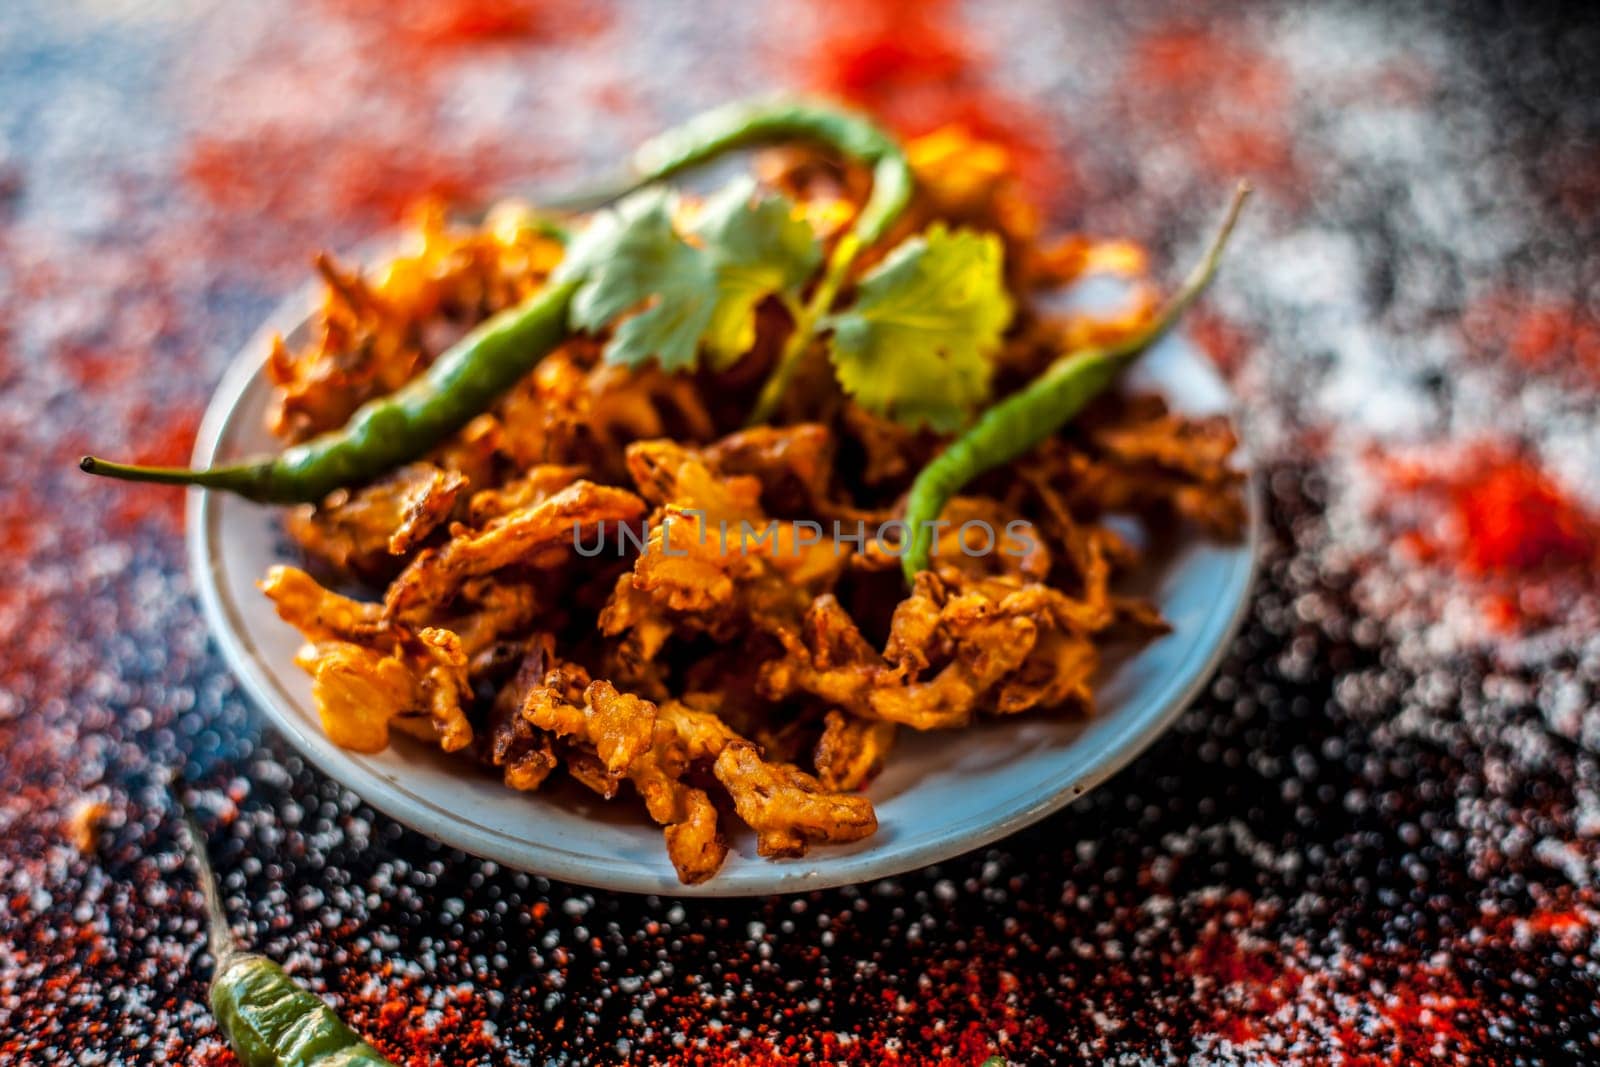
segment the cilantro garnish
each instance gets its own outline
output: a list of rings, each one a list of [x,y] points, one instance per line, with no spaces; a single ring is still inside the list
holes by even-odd
[[[739,181],[705,204],[692,231],[693,244],[673,228],[674,197],[653,188],[630,197],[612,211],[601,213],[574,241],[555,279],[585,278],[572,303],[571,320],[576,327],[597,331],[623,316],[604,352],[606,361],[635,367],[654,357],[666,371],[694,369],[702,342],[716,367],[732,363],[755,343],[755,305],[771,293],[792,301],[820,260],[820,249],[809,227],[795,216],[790,202],[776,194],[755,199],[753,182]]]
[[[944,432],[960,427],[976,404],[987,397],[993,370],[992,359],[1013,311],[1003,280],[1001,244],[995,235],[951,231],[937,224],[923,235],[907,240],[862,279],[852,307],[827,317],[823,324],[832,330],[830,353],[840,384],[860,405],[909,426],[927,425]]]
[[[555,281],[582,279],[570,309],[573,326],[592,331],[615,327],[603,358],[632,368],[654,358],[665,371],[696,369],[702,350],[713,369],[729,366],[754,346],[756,306],[772,295],[788,306],[795,323],[783,360],[757,408],[771,408],[770,390],[784,387],[801,351],[819,332],[833,333],[826,348],[842,388],[864,407],[908,426],[947,431],[960,427],[989,392],[993,357],[1013,311],[1004,285],[1001,243],[995,235],[949,230],[940,223],[907,240],[860,280],[852,306],[834,312],[839,279],[823,278],[803,305],[799,297],[822,263],[822,251],[811,227],[796,215],[792,202],[776,194],[758,195],[754,182],[743,178],[705,202],[685,234],[675,226],[676,198],[660,189],[648,189],[599,214],[572,243]]]

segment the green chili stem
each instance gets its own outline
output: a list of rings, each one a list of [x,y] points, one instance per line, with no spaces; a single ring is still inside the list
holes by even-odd
[[[235,465],[198,470],[182,468],[138,466],[125,464],[85,455],[78,464],[83,472],[121,480],[161,484],[188,485],[227,490],[255,499],[266,476],[266,464]]]
[[[208,947],[215,960],[210,991],[211,1007],[220,1027],[243,1067],[396,1067],[346,1025],[326,1003],[298,983],[269,958],[240,950],[229,926],[218,883],[206,852],[205,837],[182,804],[175,799],[189,854],[197,869],[206,912]]]
[[[748,420],[748,425],[756,425],[770,421],[800,366],[805,353],[823,316],[828,313],[863,244],[852,231],[841,238],[829,259],[823,276],[809,300],[802,306],[771,373],[761,389]]]
[[[919,473],[907,497],[906,518],[912,538],[901,567],[908,583],[929,566],[934,534],[933,525],[952,496],[979,474],[1012,461],[1055,433],[1116,379],[1120,372],[1167,334],[1210,284],[1250,189],[1242,182],[1208,251],[1164,307],[1146,326],[1116,344],[1079,349],[1056,360],[1032,383],[995,404]]]
[[[197,868],[199,882],[204,902],[207,924],[208,947],[215,961],[215,967],[219,972],[240,952],[228,921],[218,882],[208,856],[205,836],[181,802],[175,801],[179,810],[181,823],[186,838],[187,852]]]

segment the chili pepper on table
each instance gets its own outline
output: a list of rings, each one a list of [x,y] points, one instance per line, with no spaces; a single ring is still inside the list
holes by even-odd
[[[1161,310],[1145,326],[1116,344],[1083,348],[1060,357],[1028,385],[987,409],[972,426],[954,440],[918,474],[908,495],[905,516],[912,541],[902,557],[902,568],[908,583],[929,566],[935,522],[952,496],[979,474],[1019,457],[1055,433],[1116,379],[1119,373],[1168,333],[1209,284],[1218,269],[1223,252],[1250,189],[1241,183],[1205,256]]]
[[[420,457],[482,412],[570,335],[569,306],[581,278],[552,286],[486,321],[445,352],[424,373],[392,393],[365,403],[344,425],[277,454],[203,470],[134,466],[86,456],[79,463],[84,471],[117,479],[218,488],[263,503],[316,502],[334,489],[366,483],[391,468]],[[783,140],[813,141],[875,169],[873,191],[850,233],[837,243],[825,272],[756,410],[774,405],[798,357],[860,248],[881,236],[907,203],[914,179],[895,141],[865,118],[823,105],[797,102],[755,102],[717,108],[648,141],[636,153],[629,188],[661,180],[743,147]]]
[[[207,918],[208,946],[215,961],[209,996],[213,1014],[243,1067],[396,1067],[343,1022],[328,1005],[289,976],[279,965],[264,956],[240,951],[229,928],[218,885],[205,851],[204,836],[186,814],[182,822],[192,859],[198,869]]]

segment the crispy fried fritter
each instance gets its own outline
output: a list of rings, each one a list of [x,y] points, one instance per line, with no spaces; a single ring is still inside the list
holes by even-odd
[[[949,586],[944,578],[924,571],[911,594],[895,609],[888,641],[880,657],[863,638],[855,622],[831,595],[816,598],[808,612],[803,630],[788,641],[786,657],[764,664],[761,684],[770,697],[781,698],[803,691],[861,717],[902,724],[921,730],[964,726],[983,709],[1006,714],[1037,706],[1089,705],[1088,681],[1099,661],[1091,639],[1074,625],[1078,605],[1056,589],[1011,578],[992,578],[962,586]]]
[[[313,675],[312,695],[325,731],[340,746],[363,752],[378,752],[387,746],[391,729],[398,729],[452,752],[470,745],[473,735],[461,705],[464,688],[463,661],[453,636],[446,631],[429,629],[418,635],[418,651],[408,655],[398,647],[390,653],[344,641],[330,640],[307,644],[297,656],[297,663]]]
[[[429,204],[419,218],[422,239],[419,251],[393,259],[382,272],[370,278],[341,269],[324,255],[316,261],[327,288],[314,340],[301,351],[293,352],[280,340],[276,341],[267,368],[277,389],[270,423],[275,433],[294,442],[343,424],[361,403],[396,388],[425,368],[465,328],[495,310],[513,305],[534,291],[562,257],[562,246],[528,223],[527,210],[505,205],[482,229],[447,227],[441,207]]]
[[[634,785],[652,819],[661,824],[668,854],[682,882],[693,885],[716,874],[729,850],[718,823],[718,813],[707,792],[680,780],[693,761],[713,758],[735,736],[713,716],[700,717],[673,700],[659,707],[651,747],[628,768],[627,776]]]
[[[462,649],[460,639],[451,631],[440,628],[426,627],[417,632],[416,638],[422,647],[423,682],[421,687],[427,718],[404,713],[394,721],[397,727],[423,740],[436,740],[443,751],[450,752],[466,748],[473,741],[473,732],[462,704],[470,692],[466,674],[467,658]]]
[[[297,656],[297,663],[313,675],[312,695],[325,733],[338,746],[360,752],[379,752],[388,746],[391,721],[419,703],[418,687],[411,670],[400,658],[345,641],[329,640],[306,645]]]
[[[468,517],[472,526],[480,528],[517,510],[536,506],[580,479],[586,470],[579,466],[551,464],[539,464],[499,486],[482,490],[473,494],[468,506]]]
[[[490,710],[488,763],[502,770],[504,782],[508,787],[522,791],[536,790],[559,764],[551,734],[534,726],[522,715],[521,710],[529,691],[542,684],[554,643],[547,635],[536,635],[530,641],[514,677],[497,692]]]
[[[381,639],[390,632],[380,605],[362,602],[331,592],[302,570],[288,565],[274,565],[258,585],[274,604],[280,617],[298,630],[309,640],[338,639],[360,643]]]
[[[439,549],[424,549],[390,586],[383,606],[387,618],[414,619],[451,600],[468,578],[485,575],[509,566],[547,567],[568,558],[586,530],[590,535],[602,525],[632,522],[643,513],[643,503],[630,492],[579,480],[540,502],[511,511],[490,521],[480,532],[453,527],[451,540]]]
[[[607,773],[615,777],[624,774],[635,760],[652,745],[656,715],[656,705],[631,694],[619,693],[607,680],[589,681],[587,673],[575,665],[564,664],[550,668],[542,684],[531,689],[523,700],[520,715],[532,725],[593,749]]]
[[[879,772],[895,736],[896,724],[886,721],[860,719],[836,710],[829,710],[824,717],[824,730],[816,745],[813,759],[818,779],[825,788],[836,791],[846,791],[858,789]]]
[[[415,630],[384,620],[380,605],[359,602],[329,591],[304,572],[292,567],[274,566],[261,584],[284,620],[297,627],[309,642],[297,656],[297,663],[313,675],[313,696],[325,729],[340,745],[361,751],[379,751],[386,745],[391,726],[438,744],[448,752],[469,746],[474,736],[463,705],[470,692],[466,674],[467,658],[458,635],[446,629],[431,626]]]
[[[719,828],[717,809],[705,791],[691,787],[682,787],[683,817],[665,826],[663,832],[669,858],[682,882],[691,885],[705,881],[718,872],[729,850]]]
[[[1175,415],[1158,396],[1112,398],[1085,421],[1081,431],[1092,461],[1076,463],[1078,477],[1068,484],[1073,507],[1088,514],[1127,512],[1158,516],[1173,515],[1194,523],[1210,536],[1233,540],[1242,532],[1246,514],[1242,492],[1243,476],[1230,465],[1239,441],[1228,419],[1218,416],[1199,418]]]
[[[463,583],[459,594],[442,618],[459,638],[464,654],[472,660],[505,636],[525,631],[540,613],[539,593],[531,583],[498,581],[491,577],[469,579]]]
[[[732,433],[715,441],[700,452],[709,469],[725,476],[751,476],[761,482],[761,504],[769,514],[811,517],[856,517],[860,511],[834,495],[835,442],[830,428],[814,422],[786,426],[758,426]]]
[[[714,773],[732,797],[738,816],[756,832],[758,853],[768,857],[794,857],[803,855],[811,843],[840,844],[859,840],[874,833],[878,825],[871,802],[863,796],[826,790],[816,779],[791,765],[763,761],[754,745],[744,741],[729,742],[715,762]]]
[[[468,480],[457,471],[447,471],[426,462],[409,464],[358,490],[337,490],[319,505],[302,505],[291,510],[284,523],[289,534],[306,552],[332,567],[368,580],[385,580],[399,570],[403,558],[449,518]]]
[[[834,545],[798,536],[795,524],[766,519],[759,506],[761,482],[752,476],[718,476],[698,453],[669,441],[638,442],[628,448],[628,466],[641,495],[658,506],[651,518],[645,543],[629,575],[621,576],[598,620],[601,633],[619,638],[619,657],[625,668],[637,674],[659,654],[670,634],[684,630],[725,641],[744,627],[772,628],[799,617],[811,588],[826,586],[840,573],[847,559]]]
[[[576,748],[566,754],[564,762],[566,769],[573,779],[607,800],[615,798],[620,791],[624,780],[608,771],[597,755],[590,751]]]
[[[585,465],[597,477],[616,483],[625,479],[624,450],[631,441],[668,436],[698,443],[715,437],[715,427],[694,381],[650,367],[631,372],[599,362],[597,347],[579,337],[549,356],[497,405],[501,446],[518,469],[546,463]]]

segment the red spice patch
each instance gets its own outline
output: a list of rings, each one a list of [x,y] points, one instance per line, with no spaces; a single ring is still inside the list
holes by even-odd
[[[1188,334],[1225,374],[1230,375],[1241,367],[1255,345],[1254,339],[1233,321],[1215,310],[1205,307],[1198,307],[1187,313],[1185,328]]]
[[[286,128],[255,130],[242,135],[226,132],[200,136],[191,143],[184,175],[216,205],[230,211],[253,212],[309,228],[330,215],[376,223],[398,220],[409,206],[428,197],[448,201],[474,198],[485,186],[485,169],[459,154],[434,150],[399,127],[390,133],[340,140],[322,137],[317,131]]]
[[[537,169],[545,150],[540,138],[480,138],[458,120],[458,73],[482,61],[486,48],[528,47],[588,35],[604,24],[603,16],[575,0],[324,0],[305,17],[337,21],[324,36],[336,54],[308,56],[267,44],[212,85],[182,165],[183,176],[220,214],[214,225],[223,234],[213,254],[225,257],[236,245],[275,261],[277,247],[306,250],[393,222],[417,201],[479,202],[498,188]],[[263,234],[262,217],[278,223],[276,234]]]
[[[1278,61],[1248,43],[1238,32],[1179,23],[1164,25],[1145,36],[1134,48],[1125,82],[1134,98],[1141,121],[1161,128],[1170,136],[1181,141],[1201,164],[1224,178],[1251,177],[1290,185],[1296,172],[1289,108],[1292,102],[1291,80]]]
[[[1586,307],[1564,301],[1512,293],[1498,293],[1476,302],[1463,313],[1462,328],[1470,346],[1481,355],[1493,359],[1509,357],[1522,367],[1537,373],[1566,373],[1575,371],[1592,378],[1600,378],[1600,319]]]
[[[131,440],[135,448],[130,462],[140,465],[169,466],[188,466],[199,422],[199,413],[194,411],[175,413],[151,410],[141,403],[130,415],[129,425],[135,428]],[[127,532],[148,521],[164,523],[174,535],[182,529],[186,493],[169,486],[129,484],[116,486],[116,497],[108,512],[108,523],[114,529]]]
[[[1592,560],[1597,547],[1598,519],[1569,497],[1528,456],[1495,444],[1480,444],[1467,449],[1445,465],[1401,460],[1385,461],[1384,470],[1391,487],[1447,504],[1454,529],[1442,538],[1419,531],[1410,532],[1419,545],[1431,546],[1433,555],[1455,560],[1465,572],[1477,576],[1522,576]]]
[[[1464,991],[1461,983],[1452,973],[1428,964],[1407,968],[1404,977],[1392,989],[1373,995],[1370,1002],[1378,1017],[1378,1042],[1368,1039],[1364,1047],[1380,1047],[1390,1050],[1384,1055],[1367,1055],[1348,1061],[1372,1067],[1435,1060],[1441,1046],[1449,1055],[1469,1055],[1481,1050],[1481,1028],[1473,1024],[1481,1016],[1482,1005]]]
[[[569,0],[321,0],[327,11],[374,26],[391,35],[395,41],[427,49],[523,37],[557,38],[577,33],[589,33],[603,25],[603,15],[596,7]]]
[[[1304,976],[1275,946],[1267,943],[1247,944],[1244,937],[1253,926],[1267,922],[1272,913],[1237,891],[1218,903],[1215,914],[1206,919],[1192,948],[1175,961],[1176,979],[1191,984],[1195,1000],[1203,1012],[1205,1030],[1237,1045],[1252,1041],[1272,1030],[1271,1020],[1281,1008],[1293,1001]]]
[[[834,96],[874,113],[905,136],[917,136],[947,125],[959,125],[978,138],[1003,146],[1013,157],[1023,184],[1038,198],[1060,201],[1077,185],[1071,166],[1048,135],[1051,124],[1029,104],[995,90],[989,79],[989,62],[971,43],[971,37],[949,0],[907,5],[895,0],[811,0],[825,29],[801,59],[801,78],[811,90]]]
[[[1401,496],[1391,503],[1406,527],[1396,536],[1402,545],[1423,561],[1445,564],[1482,584],[1484,614],[1490,623],[1502,629],[1515,629],[1544,617],[1538,580],[1591,582],[1593,565],[1600,554],[1600,516],[1572,497],[1528,454],[1499,443],[1487,442],[1465,447],[1446,459],[1381,458],[1376,461],[1387,484]]]
[[[1515,574],[1585,562],[1593,558],[1596,546],[1594,518],[1581,510],[1534,464],[1522,457],[1483,455],[1483,465],[1474,477],[1462,479],[1450,489],[1451,503],[1466,535],[1461,558],[1468,570],[1482,574]]]

